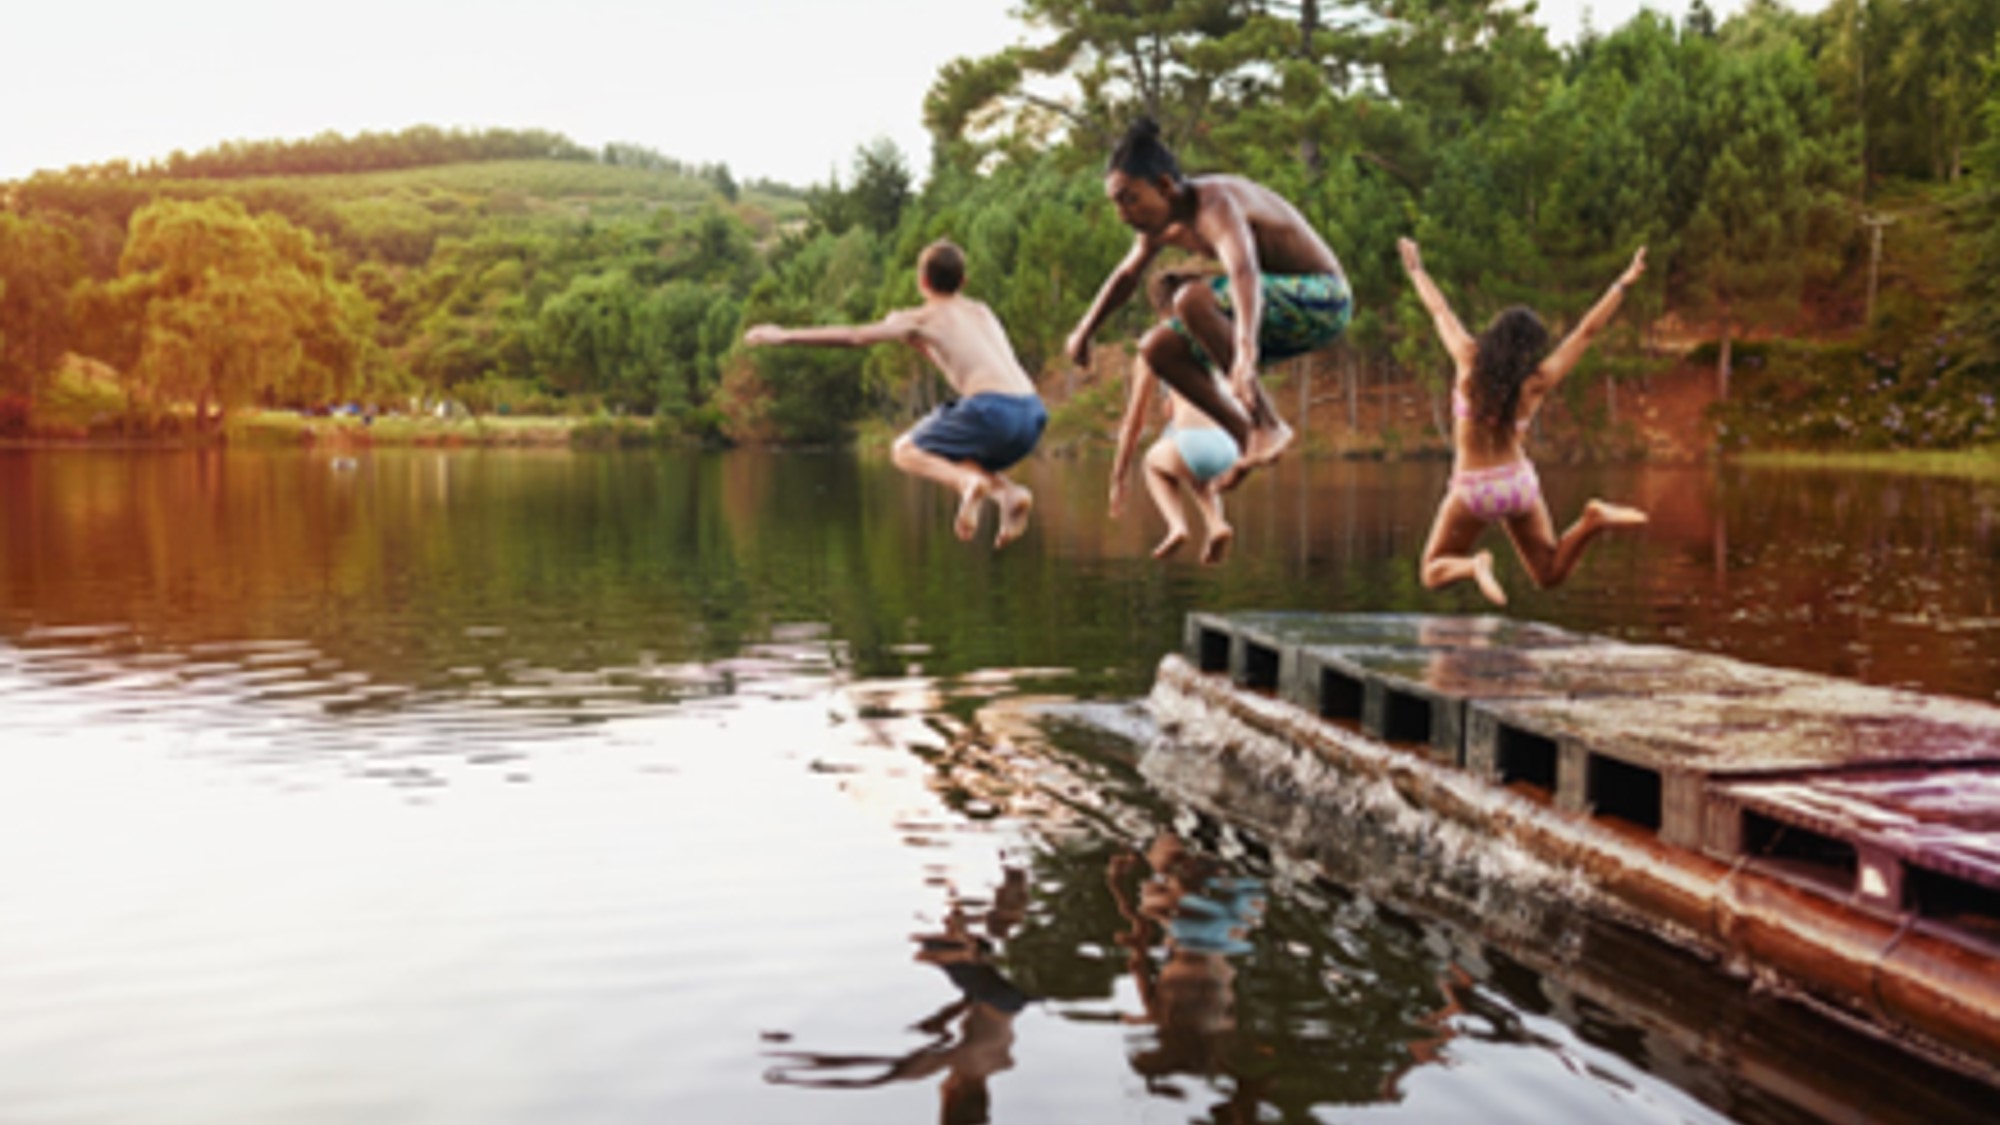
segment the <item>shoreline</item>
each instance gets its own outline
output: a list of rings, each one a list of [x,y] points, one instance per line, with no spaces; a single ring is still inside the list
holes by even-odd
[[[0,451],[265,449],[470,448],[684,448],[716,444],[682,433],[670,423],[642,417],[486,417],[443,420],[399,415],[381,416],[371,423],[352,418],[304,418],[279,412],[234,418],[219,430],[198,434],[139,435],[56,432],[0,438]],[[1975,479],[2000,478],[2000,447],[1987,446],[1964,449],[1861,451],[1741,450],[1725,453],[1711,449],[1701,456],[1645,455],[1576,459],[1546,457],[1540,462],[1550,469],[1579,464],[1618,464],[1665,467],[1710,463],[1761,471],[1842,471]],[[1379,446],[1301,447],[1292,455],[1311,460],[1422,462],[1450,460],[1449,449],[1422,444],[1397,449]],[[1116,446],[1110,435],[1073,434],[1044,445],[1041,455],[1065,460]],[[887,445],[887,423],[866,423],[845,443],[864,449]]]
[[[1921,450],[1830,452],[1790,451],[1786,450],[1746,451],[1724,455],[1720,459],[1727,463],[1760,470],[1838,470],[1928,476],[1966,477],[2000,477],[2000,446],[1955,450]]]

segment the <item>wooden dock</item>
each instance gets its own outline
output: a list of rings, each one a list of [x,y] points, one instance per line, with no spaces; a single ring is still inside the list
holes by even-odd
[[[1432,768],[1479,777],[1567,820],[1597,825],[1618,841],[1645,840],[1685,859],[1704,891],[1688,892],[1689,879],[1634,893],[1732,955],[1759,954],[1824,991],[1868,993],[1836,998],[1891,1024],[1926,1031],[2000,1069],[2000,843],[2000,706],[1848,682],[1662,646],[1631,644],[1505,618],[1247,612],[1188,615],[1184,658],[1190,672],[1290,706],[1404,751]],[[1797,906],[1798,920],[1730,910],[1752,881]]]

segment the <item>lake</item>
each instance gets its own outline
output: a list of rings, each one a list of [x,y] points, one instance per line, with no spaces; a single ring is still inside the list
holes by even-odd
[[[1161,527],[1141,494],[1121,521],[1106,514],[1106,459],[1036,459],[1020,475],[1038,494],[1032,530],[1003,551],[953,538],[948,497],[867,454],[389,450],[359,453],[0,451],[0,1012],[0,1119],[9,1122],[535,1122],[1936,1121],[1990,1117],[1997,1096],[1642,939],[1601,932],[1573,956],[1540,956],[1294,855],[1147,771],[1156,733],[1143,702],[1190,609],[1484,612],[1471,588],[1424,592],[1414,570],[1447,466],[1293,459],[1229,497],[1236,553],[1223,568],[1147,557]],[[1648,529],[1601,541],[1566,588],[1536,592],[1495,533],[1510,616],[1984,701],[2000,694],[2000,484],[1839,472],[1543,467],[1559,523],[1595,494],[1648,508]]]

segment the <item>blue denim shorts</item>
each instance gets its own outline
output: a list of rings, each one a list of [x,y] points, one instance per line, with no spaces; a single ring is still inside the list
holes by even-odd
[[[1034,449],[1046,425],[1048,416],[1039,396],[984,393],[942,404],[909,432],[915,447],[953,462],[972,462],[991,472],[999,472],[1021,461]]]

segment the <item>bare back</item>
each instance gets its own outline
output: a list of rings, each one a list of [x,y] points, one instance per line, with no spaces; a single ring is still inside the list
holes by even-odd
[[[1197,205],[1193,219],[1172,224],[1159,234],[1159,241],[1211,258],[1222,257],[1203,217],[1224,210],[1221,201],[1228,201],[1249,227],[1260,272],[1279,275],[1344,274],[1333,251],[1290,202],[1262,185],[1239,176],[1212,175],[1192,177],[1187,181],[1196,193]]]
[[[1523,383],[1507,435],[1503,438],[1487,420],[1465,416],[1460,405],[1472,402],[1473,366],[1475,351],[1457,362],[1453,394],[1454,425],[1453,430],[1455,457],[1461,470],[1475,470],[1495,467],[1527,458],[1525,443],[1530,424],[1555,380],[1541,367]]]
[[[909,318],[910,340],[941,370],[959,396],[989,393],[1016,395],[1035,395],[1035,387],[1016,356],[999,319],[982,301],[954,295],[930,297],[924,304],[898,315]]]

